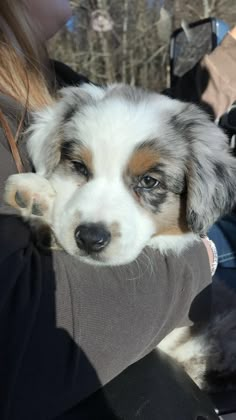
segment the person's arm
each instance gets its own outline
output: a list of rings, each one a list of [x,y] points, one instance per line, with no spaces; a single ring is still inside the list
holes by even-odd
[[[203,104],[214,116],[216,118],[220,117],[236,99],[236,27],[229,32],[218,47],[211,53],[204,56],[200,62],[189,72],[179,79],[171,92],[173,97],[184,100]]]
[[[210,105],[214,111],[216,119],[224,114],[236,99],[236,27],[234,27],[223,40],[221,44],[210,54],[204,57],[200,64],[202,72],[206,71],[209,75],[209,79],[206,87],[204,90],[202,84],[201,101],[202,101]],[[200,79],[200,73],[199,75],[199,81]]]

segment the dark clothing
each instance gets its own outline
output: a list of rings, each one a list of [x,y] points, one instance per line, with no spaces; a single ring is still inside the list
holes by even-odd
[[[64,415],[60,416],[55,420],[156,420],[220,420],[216,414],[212,404],[205,395],[188,376],[181,367],[177,365],[175,361],[156,349],[155,350],[128,368],[117,377],[104,387],[86,399],[77,406]],[[236,407],[233,402],[229,407]]]
[[[97,267],[86,265],[63,252],[57,252],[47,255],[38,250],[32,239],[29,227],[1,202],[5,179],[16,170],[4,133],[0,130],[0,332],[1,347],[0,368],[0,420],[50,420],[62,414],[115,377],[127,367],[148,353],[175,327],[189,324],[205,315],[209,307],[209,297],[205,290],[211,281],[208,257],[204,246],[200,243],[194,245],[177,258],[174,254],[166,257],[151,249],[146,249],[135,262],[122,267]],[[0,97],[0,106],[7,117],[14,132],[21,109],[8,98]],[[20,149],[26,170],[30,170],[24,143],[26,139],[22,136]],[[197,297],[197,304],[191,306],[192,302]]]

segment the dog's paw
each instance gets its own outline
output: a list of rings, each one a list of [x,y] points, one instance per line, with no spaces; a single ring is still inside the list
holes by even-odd
[[[36,174],[30,173],[24,173],[10,176],[5,185],[4,199],[6,203],[18,210],[24,218],[28,219],[34,217],[40,217],[48,223],[50,223],[50,216],[55,196],[55,193],[49,182],[44,178]]]

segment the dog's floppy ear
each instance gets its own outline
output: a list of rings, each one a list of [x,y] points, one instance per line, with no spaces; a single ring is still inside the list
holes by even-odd
[[[180,132],[187,142],[187,146],[189,150],[186,166],[187,190],[187,203],[186,216],[188,225],[191,230],[197,233],[206,233],[209,228],[219,217],[230,212],[235,204],[236,200],[236,159],[229,154],[228,138],[216,124],[211,121],[207,114],[194,105],[190,104],[184,104],[182,111],[174,117],[176,128]]]
[[[33,114],[33,122],[28,131],[29,137],[27,144],[28,152],[37,173],[47,178],[48,179],[60,161],[61,153],[61,148],[63,140],[63,127],[72,119],[76,112],[80,111],[82,107],[98,100],[102,98],[105,93],[104,89],[91,84],[85,84],[80,87],[73,87],[63,88],[60,92],[59,100],[52,105],[46,107],[42,110]]]

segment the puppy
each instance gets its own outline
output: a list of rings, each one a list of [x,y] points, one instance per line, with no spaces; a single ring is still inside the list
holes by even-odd
[[[125,264],[135,259],[146,245],[157,248],[164,253],[172,252],[180,253],[190,244],[199,239],[220,216],[231,211],[235,203],[236,161],[229,153],[226,136],[197,106],[170,99],[162,95],[123,85],[112,85],[104,88],[91,85],[62,89],[61,99],[52,106],[36,114],[30,130],[27,148],[36,173],[10,176],[6,184],[5,199],[7,203],[19,209],[22,215],[34,225],[40,221],[49,226],[57,244],[75,257],[89,263],[111,265]],[[173,349],[173,340],[161,343],[162,349],[181,359]],[[194,379],[199,385],[203,384],[203,374],[193,373]],[[181,343],[183,343],[183,334],[181,330]]]

